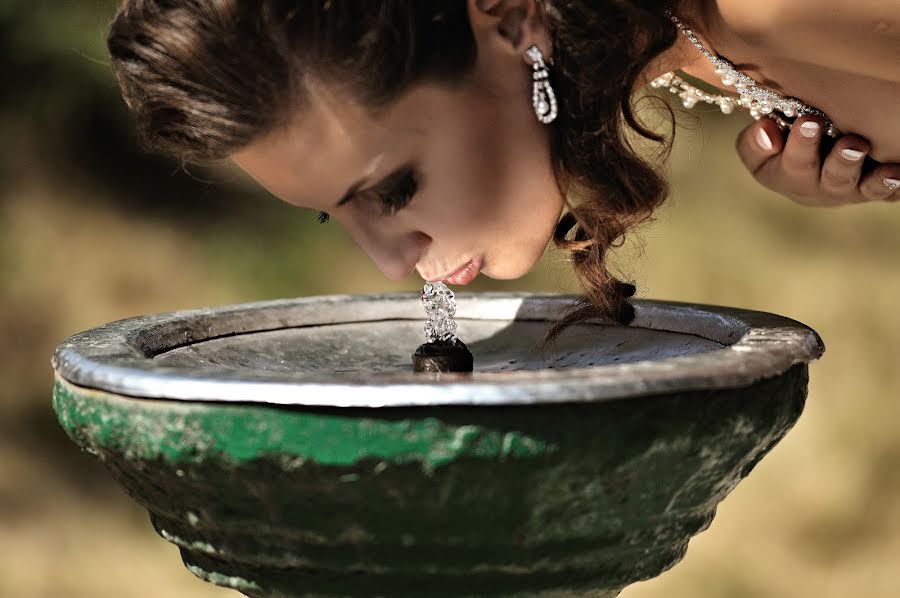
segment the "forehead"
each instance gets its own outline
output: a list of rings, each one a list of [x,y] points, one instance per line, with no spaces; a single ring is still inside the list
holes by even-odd
[[[404,137],[412,134],[412,128],[392,126],[400,107],[396,106],[377,117],[346,95],[321,85],[314,84],[309,87],[309,101],[288,118],[287,123],[256,139],[232,155],[232,160],[272,193],[285,201],[299,206],[325,210],[332,208],[350,184],[365,176],[373,176],[390,156],[392,149],[399,149],[406,145]]]

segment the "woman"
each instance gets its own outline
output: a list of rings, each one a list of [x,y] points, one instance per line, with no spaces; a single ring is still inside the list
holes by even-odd
[[[548,333],[548,341],[573,321],[600,316],[625,324],[635,316],[628,299],[636,288],[609,275],[605,250],[620,243],[627,229],[650,218],[668,192],[655,163],[667,154],[670,138],[647,129],[635,116],[634,97],[648,83],[676,68],[711,83],[721,75],[699,49],[702,45],[731,60],[756,81],[819,109],[796,118],[787,135],[776,120],[761,117],[737,139],[740,156],[761,183],[801,202],[823,205],[898,198],[900,141],[900,72],[897,68],[897,15],[879,0],[858,0],[849,12],[841,0],[694,0],[662,2],[635,0],[370,0],[366,1],[314,0],[126,0],[112,25],[108,42],[114,70],[146,145],[195,163],[230,158],[282,201],[319,211],[319,220],[337,219],[390,279],[403,279],[414,267],[423,278],[464,285],[480,272],[497,279],[519,278],[533,267],[550,240],[568,250],[587,296]],[[634,134],[657,143],[659,155],[638,154],[631,144]],[[839,134],[832,146],[828,125],[856,134]],[[693,30],[698,47],[676,24]]]

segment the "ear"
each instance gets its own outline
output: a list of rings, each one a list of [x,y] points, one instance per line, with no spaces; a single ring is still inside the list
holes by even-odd
[[[472,29],[480,51],[496,52],[512,57],[519,57],[529,66],[531,62],[526,55],[526,50],[533,44],[538,46],[548,62],[552,62],[552,42],[543,8],[538,0],[467,0]]]

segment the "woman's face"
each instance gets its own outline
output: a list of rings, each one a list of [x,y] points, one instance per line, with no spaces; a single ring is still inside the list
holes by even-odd
[[[274,195],[291,204],[324,212],[341,224],[388,278],[401,281],[414,269],[426,280],[441,280],[471,261],[480,262],[482,274],[495,279],[514,279],[526,274],[537,262],[550,239],[565,202],[552,173],[548,126],[538,122],[531,105],[531,69],[523,53],[534,37],[530,28],[515,47],[498,32],[490,15],[481,12],[472,19],[480,54],[473,77],[452,88],[431,83],[413,86],[378,117],[324,83],[310,86],[310,103],[288,123],[233,154],[233,160]],[[546,54],[550,45],[538,43]]]

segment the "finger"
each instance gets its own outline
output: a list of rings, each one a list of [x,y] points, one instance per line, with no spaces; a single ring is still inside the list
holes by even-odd
[[[900,164],[882,164],[872,170],[869,174],[865,175],[859,185],[860,193],[867,199],[871,201],[896,201],[900,200]]]
[[[784,145],[783,134],[776,122],[768,118],[761,118],[743,130],[738,136],[736,146],[739,156],[749,171],[755,175],[769,159],[781,152]]]
[[[819,187],[821,160],[819,150],[823,129],[822,121],[813,116],[805,115],[795,120],[792,125],[781,158],[786,189],[790,192],[798,194],[806,194],[815,193]]]
[[[837,197],[858,197],[862,199],[857,191],[859,184],[864,159],[870,148],[866,140],[856,135],[845,135],[838,140],[825,159],[821,172],[820,181],[822,188],[827,194]]]

